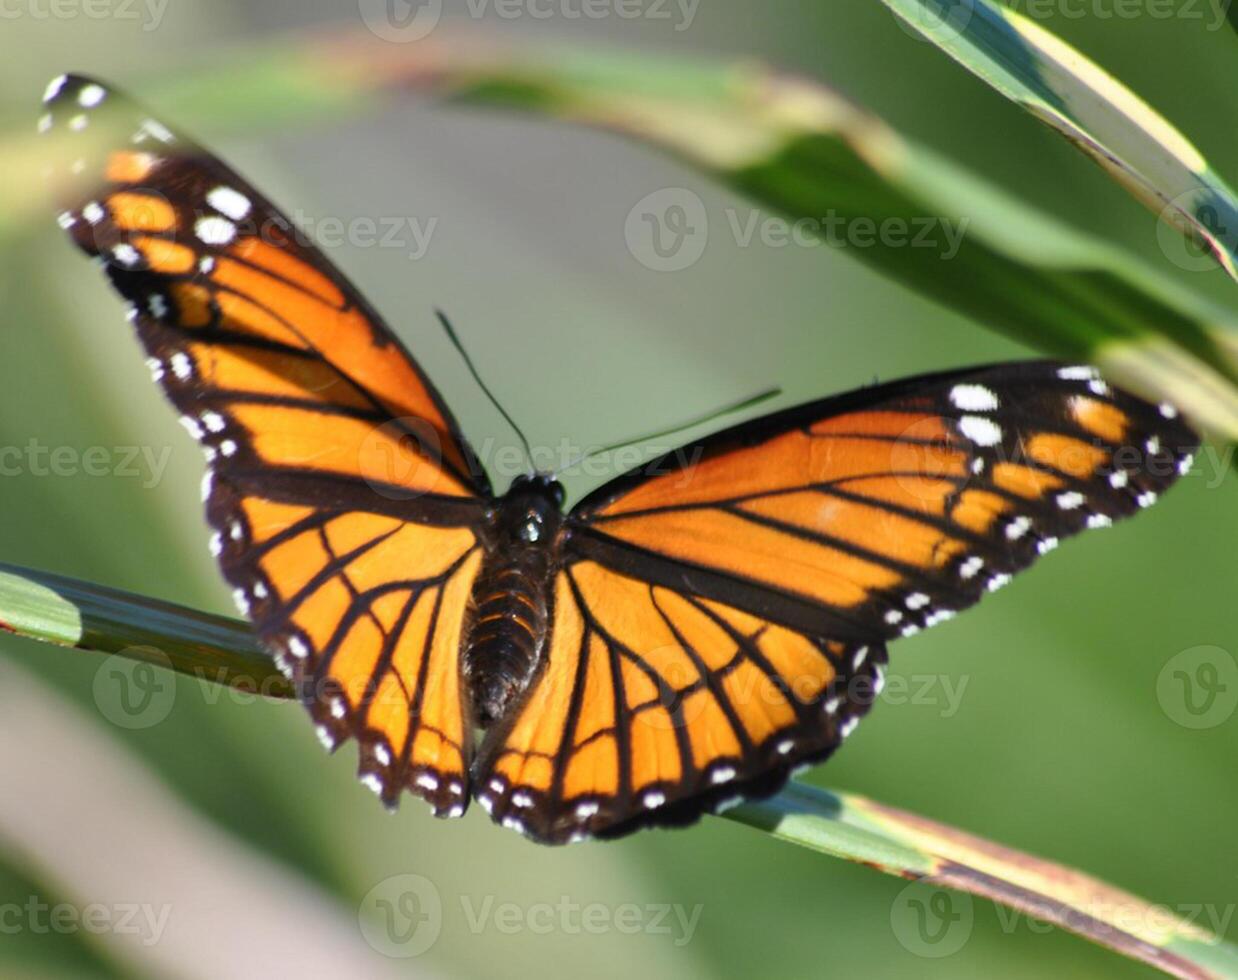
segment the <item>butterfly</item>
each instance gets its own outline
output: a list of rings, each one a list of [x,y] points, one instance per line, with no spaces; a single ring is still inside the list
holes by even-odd
[[[914,377],[816,401],[727,429],[610,481],[565,512],[563,487],[545,473],[517,478],[500,497],[439,392],[366,300],[272,204],[218,159],[107,86],[76,75],[51,82],[39,130],[60,135],[68,160],[54,175],[63,206],[58,221],[79,248],[98,259],[127,307],[154,376],[207,456],[204,490],[213,553],[263,644],[293,683],[327,748],[358,742],[360,778],[392,808],[407,790],[445,817],[460,817],[474,798],[501,824],[547,844],[621,835],[644,825],[683,825],[744,799],[767,795],[841,746],[880,692],[889,642],[952,618],[1069,536],[1145,509],[1189,467],[1199,441],[1170,404],[1155,406],[1108,384],[1094,368],[1047,362],[1012,363]]]

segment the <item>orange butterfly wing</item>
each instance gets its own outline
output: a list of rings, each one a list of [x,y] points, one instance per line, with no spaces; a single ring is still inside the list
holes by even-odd
[[[1036,362],[923,377],[853,393],[758,420],[684,449],[604,488],[582,502],[570,516],[566,567],[559,577],[548,664],[510,725],[490,738],[476,765],[479,797],[497,819],[549,842],[620,833],[644,823],[680,823],[736,798],[772,792],[796,766],[823,758],[841,742],[871,702],[885,659],[884,642],[948,620],[1068,537],[1147,507],[1188,467],[1198,440],[1170,406],[1155,407],[1107,385],[1092,369]]]
[[[460,687],[459,653],[471,588],[482,559],[478,533],[486,519],[491,491],[484,473],[438,394],[403,347],[345,278],[261,195],[217,159],[118,93],[76,75],[52,82],[41,129],[66,139],[80,152],[56,178],[65,189],[60,223],[83,251],[102,260],[114,288],[125,298],[152,372],[207,455],[206,510],[215,532],[210,543],[241,607],[297,687],[329,747],[352,735],[360,741],[362,778],[392,806],[404,787],[429,800],[440,814],[458,815],[465,809],[472,737]]]

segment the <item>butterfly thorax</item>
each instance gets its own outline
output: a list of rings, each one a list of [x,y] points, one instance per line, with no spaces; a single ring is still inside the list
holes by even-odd
[[[514,700],[523,692],[538,667],[547,634],[550,588],[557,561],[557,543],[562,522],[563,487],[547,477],[519,478],[498,504],[486,561],[473,589],[475,615],[467,643],[463,667],[478,725],[485,726],[505,716]]]

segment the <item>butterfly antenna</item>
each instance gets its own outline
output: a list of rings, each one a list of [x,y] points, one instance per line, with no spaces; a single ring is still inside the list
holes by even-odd
[[[526,455],[531,476],[535,471],[532,449],[529,441],[521,429],[485,383],[446,315],[443,311],[436,309],[435,313],[450,340],[461,356],[470,373],[481,390],[518,436]]]
[[[591,458],[611,452],[629,445],[660,439],[714,420],[723,416],[745,410],[765,402],[782,394],[782,389],[778,387],[771,387],[756,394],[661,430],[626,439],[583,454],[554,473],[555,476],[582,463]]]

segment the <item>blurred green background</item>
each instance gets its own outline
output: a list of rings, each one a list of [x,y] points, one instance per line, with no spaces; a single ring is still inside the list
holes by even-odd
[[[475,808],[464,821],[435,822],[413,801],[389,817],[353,778],[354,749],[327,758],[298,707],[247,700],[186,680],[3,636],[0,658],[0,977],[609,976],[1148,977],[1153,971],[986,904],[956,898],[944,943],[920,937],[905,884],[711,818],[687,832],[646,833],[616,843],[543,850],[496,828]],[[841,251],[737,243],[729,220],[747,221],[750,205],[676,163],[621,139],[534,119],[408,100],[365,116],[226,139],[227,117],[177,112],[160,81],[300,27],[358,28],[366,3],[13,0],[0,11],[0,126],[28,134],[46,81],[63,70],[89,71],[121,86],[220,152],[296,219],[412,218],[433,229],[424,255],[354,242],[327,249],[411,346],[485,457],[516,441],[475,387],[432,319],[436,305],[449,312],[493,388],[536,443],[593,445],[656,428],[776,383],[786,405],[871,381],[1031,353],[879,277]],[[886,701],[835,759],[802,778],[865,795],[1086,870],[1238,938],[1235,843],[1238,656],[1235,479],[1216,450],[1161,504],[1135,521],[1071,544],[967,616],[895,646]],[[0,558],[228,614],[232,606],[208,556],[198,493],[202,459],[150,383],[118,302],[48,220],[0,239],[0,442],[4,455]],[[525,4],[517,18],[500,2],[445,0],[442,23],[527,40],[764,60],[834,86],[922,141],[1081,227],[1116,239],[1195,290],[1232,305],[1235,287],[1216,273],[1186,273],[1160,255],[1154,217],[1056,137],[900,26],[876,0],[630,4],[644,16],[571,17],[581,0]],[[1118,5],[1066,3],[1043,23],[1107,67],[1178,124],[1231,183],[1238,173],[1237,39],[1208,4],[1177,4],[1201,16],[1113,16]],[[701,195],[712,229],[701,261],[675,274],[646,269],[624,243],[627,214],[648,193],[680,186]],[[1172,674],[1204,659],[1230,684],[1200,728]],[[103,910],[113,928],[38,927],[30,900]],[[167,918],[153,943],[122,925],[129,908]],[[394,950],[383,927],[389,914],[414,940]],[[573,498],[607,478],[597,471],[568,481]]]

